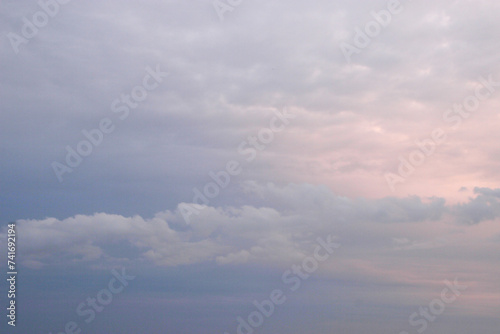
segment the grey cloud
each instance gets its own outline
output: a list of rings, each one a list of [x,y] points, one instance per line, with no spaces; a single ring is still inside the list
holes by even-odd
[[[477,187],[473,189],[475,194],[480,194],[489,197],[500,197],[500,189],[496,189],[484,188]]]
[[[405,249],[425,249],[447,245],[442,240],[436,239],[424,231],[419,231],[418,226],[435,222],[442,224],[443,214],[449,211],[459,220],[465,217],[493,218],[490,208],[481,194],[467,203],[454,207],[444,206],[444,200],[436,198],[426,202],[416,196],[404,199],[388,198],[379,200],[361,199],[353,200],[336,195],[324,187],[292,184],[285,187],[279,187],[272,184],[264,185],[251,182],[245,184],[250,197],[255,196],[265,200],[266,206],[208,207],[192,218],[192,223],[186,224],[179,210],[162,211],[149,219],[100,213],[89,216],[79,215],[66,219],[18,220],[18,233],[23,236],[20,242],[20,250],[27,265],[34,267],[44,264],[50,265],[60,261],[91,263],[98,262],[111,263],[123,261],[147,261],[162,266],[173,266],[217,261],[222,264],[254,262],[259,263],[280,263],[299,259],[311,251],[316,236],[335,234],[349,246],[361,249],[383,249],[392,245],[393,240],[399,240],[396,245],[404,245]],[[123,254],[136,254],[130,258],[115,255],[123,248]],[[402,224],[408,225],[408,229],[401,229]],[[411,238],[413,246],[408,247]],[[401,233],[406,230],[408,234]]]
[[[475,186],[474,193],[478,195],[467,203],[461,203],[456,205],[453,210],[456,215],[457,219],[463,223],[470,224],[477,224],[483,221],[495,219],[500,216],[500,189],[480,188]]]
[[[86,214],[105,210],[96,202],[116,207],[116,212],[149,216],[163,209],[157,198],[167,197],[171,188],[175,194],[168,204],[173,211],[177,202],[189,200],[189,189],[201,182],[208,169],[216,168],[234,153],[235,146],[264,120],[266,110],[290,107],[302,110],[302,121],[285,137],[288,145],[276,143],[275,155],[265,157],[249,171],[252,179],[269,180],[268,165],[289,164],[289,175],[282,174],[286,182],[302,182],[293,179],[307,171],[302,152],[340,155],[331,160],[333,174],[354,175],[359,172],[378,174],[392,161],[388,157],[408,149],[409,143],[430,131],[429,122],[466,94],[469,81],[493,72],[496,67],[496,44],[491,42],[499,23],[495,19],[498,5],[489,3],[441,1],[425,6],[416,2],[406,3],[404,11],[348,66],[340,51],[339,42],[351,38],[355,28],[371,20],[370,11],[384,8],[386,2],[343,1],[334,3],[323,0],[310,3],[257,1],[240,6],[220,23],[210,2],[151,1],[141,6],[131,1],[70,2],[15,56],[6,37],[1,52],[3,70],[0,82],[1,113],[2,133],[2,153],[6,158],[4,190],[17,198],[36,192],[35,185],[51,186],[55,199],[41,206],[61,217],[82,212]],[[140,81],[145,67],[160,64],[171,75],[92,155],[64,187],[58,187],[50,167],[51,161],[63,159],[66,145],[75,145],[81,138],[81,130],[92,128],[103,117],[111,116],[110,103]],[[20,32],[23,15],[28,17],[39,8],[35,3],[21,2],[2,4],[2,31]],[[70,212],[64,207],[64,190],[80,194],[78,189],[91,185],[98,190],[105,182],[108,186],[96,195],[107,193],[93,203]],[[128,196],[137,196],[144,187],[132,178],[161,185],[164,190],[151,188],[143,198],[148,205],[121,205],[110,201],[123,193],[123,184],[128,183]],[[44,210],[20,207],[13,198],[4,208],[5,219],[48,215]],[[87,189],[75,200],[84,204],[91,195]],[[320,132],[329,144],[309,140]],[[345,115],[352,115],[348,126],[340,123]],[[27,189],[14,186],[27,180]]]

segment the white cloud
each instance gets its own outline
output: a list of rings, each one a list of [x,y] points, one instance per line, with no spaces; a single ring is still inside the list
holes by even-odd
[[[466,203],[455,205],[444,205],[444,199],[421,199],[417,197],[373,199],[351,199],[336,195],[324,187],[305,184],[292,184],[282,187],[248,181],[245,185],[249,198],[257,197],[267,206],[207,207],[192,219],[192,223],[186,226],[178,210],[160,212],[152,218],[130,217],[100,213],[89,216],[79,215],[61,220],[50,218],[42,220],[18,220],[17,227],[19,238],[18,251],[26,266],[31,268],[78,263],[91,266],[115,264],[119,262],[146,263],[156,266],[176,266],[208,263],[222,265],[269,265],[286,267],[312,253],[316,237],[331,234],[337,236],[342,245],[341,251],[332,264],[325,265],[321,271],[325,275],[346,279],[351,278],[412,284],[423,284],[430,279],[437,281],[447,273],[460,273],[472,281],[479,278],[466,272],[478,258],[493,263],[498,260],[499,249],[498,236],[500,232],[498,213],[489,220],[482,219],[489,213],[489,206],[478,206],[476,202],[484,203],[483,193],[496,193],[497,190],[484,189],[475,191],[480,194]],[[475,217],[481,217],[480,224],[470,225],[462,224],[463,212],[472,212]],[[440,272],[421,271],[421,266],[438,265],[444,266]],[[492,206],[500,205],[498,197],[487,197]],[[482,258],[487,252],[488,258]]]

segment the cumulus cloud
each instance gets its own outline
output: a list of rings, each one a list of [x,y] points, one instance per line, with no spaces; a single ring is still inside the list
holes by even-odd
[[[483,223],[496,234],[500,234],[500,225],[496,224],[499,214],[500,200],[495,197],[485,197],[484,193],[495,192],[490,189],[477,190],[478,196],[458,205],[446,205],[443,198],[422,199],[417,197],[374,199],[352,199],[336,195],[325,187],[306,184],[292,184],[284,186],[246,182],[244,186],[249,198],[254,197],[267,205],[232,207],[205,207],[186,224],[179,210],[168,210],[157,213],[153,218],[133,217],[101,213],[88,216],[80,215],[64,219],[19,220],[17,224],[21,257],[26,265],[33,268],[65,263],[79,263],[84,265],[128,263],[148,263],[155,266],[171,266],[213,263],[220,265],[234,265],[249,264],[282,266],[302,259],[311,253],[318,236],[333,235],[342,243],[343,253],[334,272],[341,267],[339,275],[352,275],[361,272],[368,277],[388,279],[372,265],[374,260],[394,271],[410,253],[418,259],[426,258],[429,251],[435,252],[435,261],[460,260],[446,253],[462,246],[460,252],[486,245],[499,247],[491,236],[461,223],[468,219],[476,223],[489,219],[490,223]],[[469,237],[462,239],[465,232]]]

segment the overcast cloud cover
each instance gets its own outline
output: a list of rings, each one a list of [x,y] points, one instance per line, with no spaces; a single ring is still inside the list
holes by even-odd
[[[37,1],[1,1],[0,6],[0,155],[0,249],[7,251],[7,222],[16,221],[18,238],[18,317],[15,329],[2,320],[0,333],[60,333],[69,321],[75,321],[83,333],[184,333],[188,334],[237,333],[238,317],[246,318],[256,309],[253,302],[268,299],[275,288],[285,292],[286,298],[254,333],[415,334],[498,334],[500,306],[500,132],[499,3],[491,0],[400,1],[398,8],[361,48],[359,34],[374,17],[372,11],[389,10],[391,1],[262,0],[218,2],[233,9],[219,13],[210,0],[65,1],[29,39],[26,26],[42,9]],[[108,286],[113,270],[124,268],[136,278],[88,323],[75,311],[79,304]],[[329,238],[340,245],[294,292],[282,278],[285,272],[314,254],[319,240]],[[408,318],[440,296],[446,280],[467,286],[452,304],[425,325],[412,325]],[[230,170],[234,172],[213,198],[205,195],[214,174]],[[90,142],[91,154],[67,160],[68,151],[86,150],[82,141]],[[5,281],[1,286],[2,306],[7,299]],[[144,92],[136,102],[126,98]],[[94,133],[94,145],[85,134]],[[6,272],[6,258],[0,266]]]

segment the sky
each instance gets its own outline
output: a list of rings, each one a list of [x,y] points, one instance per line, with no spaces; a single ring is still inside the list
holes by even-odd
[[[0,247],[7,257],[8,222],[16,224],[16,326],[9,325],[3,314],[0,333],[136,333],[230,334],[237,333],[388,334],[498,334],[500,255],[500,68],[498,64],[500,3],[490,0],[385,1],[169,0],[123,1],[7,0],[0,2]],[[8,305],[9,283],[0,284],[2,305]],[[6,257],[0,266],[7,273]]]

